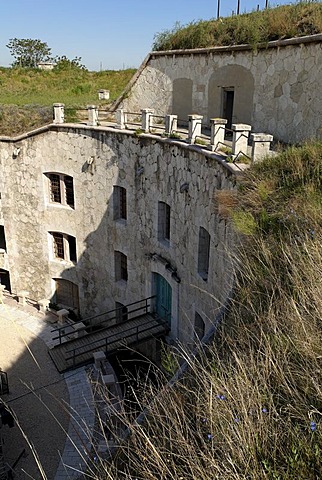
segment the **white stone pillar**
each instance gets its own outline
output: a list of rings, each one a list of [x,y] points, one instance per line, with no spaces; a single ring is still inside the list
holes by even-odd
[[[224,144],[225,132],[225,127],[228,121],[227,119],[219,118],[212,118],[211,120],[210,118],[211,132],[211,137],[210,146],[212,151],[214,151],[218,149],[219,145]]]
[[[203,116],[194,114],[188,116],[189,121],[189,125],[188,142],[192,144],[194,143],[197,136],[201,136],[201,127]]]
[[[26,304],[26,300],[29,295],[29,291],[23,290],[17,293],[18,298],[18,302],[22,304],[22,306],[25,306]]]
[[[104,352],[105,351],[98,351],[93,353],[93,357],[95,365],[96,368],[99,369],[101,365],[101,362],[104,362],[106,360],[106,356]]]
[[[117,127],[120,129],[125,129],[126,118],[126,114],[125,114],[123,109],[120,109],[116,110],[116,119]]]
[[[151,117],[154,112],[154,110],[152,109],[142,109],[141,112],[142,116],[142,120],[141,125],[143,131],[147,133],[150,131],[151,121]]]
[[[176,115],[172,115],[166,115],[165,120],[165,133],[169,135],[173,132],[176,132],[177,128],[177,122],[178,116]]]
[[[89,105],[87,106],[88,112],[88,123],[86,123],[90,126],[97,126],[98,122],[98,110],[97,106],[93,105]]]
[[[63,325],[65,323],[66,319],[67,315],[68,317],[69,311],[66,309],[61,309],[56,312],[58,317],[58,324]]]
[[[56,124],[60,124],[64,123],[64,106],[66,106],[62,103],[54,103],[53,106],[53,123]]]
[[[251,129],[251,126],[246,124],[233,124],[232,126],[233,134],[232,153],[233,157],[238,155],[240,153],[247,155],[247,149],[248,143],[249,133]]]
[[[251,155],[252,159],[252,162],[260,161],[261,160],[269,154],[270,146],[270,144],[273,140],[273,136],[269,134],[259,133],[253,133],[255,134],[251,134],[252,146],[252,151]]]
[[[38,301],[39,311],[44,313],[48,310],[50,302],[50,300],[48,299],[42,299]]]
[[[85,324],[81,322],[78,322],[73,325],[72,326],[75,332],[74,336],[75,338],[79,338],[85,335]]]

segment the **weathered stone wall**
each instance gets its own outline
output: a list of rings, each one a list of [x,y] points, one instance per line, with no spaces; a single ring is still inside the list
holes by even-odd
[[[210,154],[205,154],[198,148],[151,136],[136,137],[128,133],[106,129],[82,127],[52,126],[48,131],[14,141],[0,141],[0,154],[2,174],[2,219],[5,227],[12,291],[27,290],[34,299],[52,298],[55,286],[53,278],[64,278],[79,285],[80,313],[84,317],[115,308],[115,301],[125,304],[153,295],[152,272],[160,273],[172,286],[172,336],[186,342],[192,341],[195,311],[200,314],[208,327],[231,287],[232,269],[228,252],[233,242],[228,222],[217,214],[213,198],[217,190],[234,188],[234,176]],[[44,173],[56,172],[74,177],[75,208],[49,203],[47,178]],[[54,259],[51,251],[49,231],[61,232],[77,237],[77,263]],[[211,234],[209,280],[204,282],[197,271],[199,226],[206,229]],[[158,200],[171,205],[171,236],[169,245],[159,242],[157,235]],[[127,188],[127,221],[114,221],[112,195],[114,184]],[[114,250],[122,251],[128,258],[128,281],[115,281]],[[163,262],[151,258],[151,254],[158,254],[176,269],[181,282],[177,283]],[[21,149],[17,158],[12,153],[17,146]],[[188,183],[188,190],[180,191],[180,186]]]
[[[322,35],[269,43],[267,48],[261,48],[256,51],[244,46],[231,48],[225,47],[206,49],[166,52],[152,52],[145,66],[122,103],[126,110],[137,111],[143,108],[154,108],[158,114],[172,113],[186,116],[187,109],[192,109],[191,113],[203,114],[205,123],[212,117],[223,117],[225,108],[223,91],[233,89],[234,95],[233,123],[251,123],[254,132],[264,132],[273,134],[276,139],[292,143],[315,137],[321,138],[322,86]]]

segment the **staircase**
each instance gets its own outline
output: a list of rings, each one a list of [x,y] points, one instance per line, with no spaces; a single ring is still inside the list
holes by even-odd
[[[127,319],[115,324],[116,315],[119,319],[118,309],[108,312],[110,314],[116,313],[108,322],[105,315],[99,315],[103,318],[100,323],[95,322],[95,327],[87,326],[79,327],[79,322],[83,325],[87,321],[78,322],[77,329],[78,338],[70,338],[70,326],[69,333],[66,333],[66,327],[62,327],[53,331],[59,333],[58,337],[60,344],[49,350],[49,353],[58,371],[63,372],[93,362],[93,352],[103,350],[107,356],[115,353],[118,349],[139,344],[153,338],[158,338],[166,335],[169,331],[169,326],[168,322],[149,312],[150,308],[149,298],[126,306],[127,312],[126,317]],[[107,324],[113,322],[112,326]],[[96,317],[91,317],[92,321]]]

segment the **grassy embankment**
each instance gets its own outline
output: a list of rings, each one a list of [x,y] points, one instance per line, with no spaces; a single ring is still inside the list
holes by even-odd
[[[250,44],[255,48],[260,43],[265,43],[269,41],[313,34],[322,32],[322,2],[309,2],[303,1],[292,5],[287,5],[256,12],[228,17],[217,20],[199,21],[194,21],[184,26],[178,24],[171,30],[166,30],[155,35],[153,50],[159,50],[187,49],[229,45]]]
[[[224,192],[215,199],[214,208],[229,215],[242,240],[234,255],[239,268],[232,308],[220,328],[214,344],[202,351],[198,360],[190,360],[190,372],[172,389],[163,389],[158,395],[154,388],[145,386],[139,396],[143,409],[151,398],[155,400],[150,409],[150,415],[143,426],[129,424],[132,434],[123,446],[113,464],[95,463],[96,479],[147,479],[170,480],[189,479],[316,480],[322,478],[322,298],[321,294],[322,260],[321,242],[322,238],[322,143],[289,149],[275,158],[254,166],[239,183],[237,194],[231,197],[229,192]]]
[[[116,71],[90,72],[78,69],[58,71],[43,71],[36,69],[0,68],[0,135],[15,135],[48,123],[52,122],[52,104],[58,102],[65,104],[65,113],[66,121],[75,119],[76,110],[86,108],[87,104],[106,106],[118,97],[136,70],[131,69]],[[105,89],[110,90],[110,102],[98,100],[98,89]]]

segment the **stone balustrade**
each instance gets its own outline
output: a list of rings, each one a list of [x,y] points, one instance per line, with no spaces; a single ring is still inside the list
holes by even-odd
[[[206,149],[207,148],[213,152],[219,152],[225,145],[231,147],[233,161],[237,161],[238,158],[247,157],[253,162],[259,161],[270,154],[270,146],[274,136],[264,133],[253,133],[250,135],[251,129],[251,125],[245,124],[233,124],[232,127],[233,136],[231,144],[225,141],[227,120],[223,118],[210,118],[210,135],[202,135],[202,123],[203,115],[193,114],[188,116],[188,131],[185,132],[186,140],[189,144],[202,143],[197,141],[201,136]],[[154,110],[149,108],[145,108],[135,115],[141,116],[141,128],[143,132],[149,133],[151,129]],[[165,116],[165,135],[170,136],[178,132],[178,116],[173,114],[169,114]],[[127,123],[127,115],[129,114],[122,109],[115,110],[115,120],[117,128],[121,130],[128,128]],[[64,104],[60,103],[53,104],[54,116],[53,123],[58,124],[64,123]],[[98,107],[94,105],[88,105],[88,126],[98,126]],[[249,147],[249,141],[251,138],[251,150]],[[185,133],[180,130],[180,133]]]

